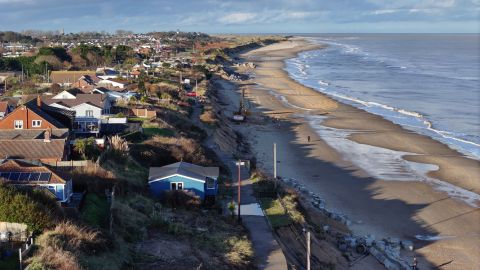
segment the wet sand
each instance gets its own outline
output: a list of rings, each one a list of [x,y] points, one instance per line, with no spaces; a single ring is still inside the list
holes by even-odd
[[[299,179],[311,190],[325,199],[328,207],[346,214],[353,222],[351,227],[356,234],[373,234],[378,239],[390,236],[415,241],[417,255],[424,257],[422,269],[431,268],[447,263],[441,269],[475,269],[480,263],[480,212],[478,207],[473,207],[458,199],[453,199],[428,183],[416,181],[390,181],[386,178],[376,177],[359,167],[356,163],[330,145],[313,130],[304,116],[325,116],[322,125],[342,130],[356,130],[348,139],[359,143],[397,151],[408,152],[403,158],[419,163],[434,164],[438,170],[429,171],[428,175],[480,194],[480,162],[467,158],[443,144],[423,135],[418,135],[380,117],[338,102],[292,80],[284,70],[283,60],[293,57],[299,52],[319,48],[299,38],[245,53],[242,57],[257,64],[257,68],[253,70],[255,78],[243,85],[252,113],[251,119],[261,119],[266,115],[274,119],[274,124],[261,123],[239,127],[247,135],[261,167],[267,171],[272,172],[272,143],[277,142],[278,158],[278,176]],[[414,235],[423,235],[439,237],[439,241],[417,241]],[[311,142],[306,141],[307,136],[311,136]],[[365,156],[357,158],[369,159]]]

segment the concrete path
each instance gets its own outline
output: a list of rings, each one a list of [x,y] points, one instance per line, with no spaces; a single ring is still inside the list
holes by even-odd
[[[249,230],[250,236],[254,249],[257,260],[257,265],[259,269],[279,270],[288,269],[286,259],[279,244],[274,237],[272,232],[263,213],[259,213],[251,210],[256,208],[254,205],[258,203],[253,193],[253,188],[248,170],[244,167],[241,168],[241,212],[242,224]],[[238,180],[238,167],[233,163],[236,162],[230,159],[228,164],[232,173],[233,182]],[[242,207],[245,207],[245,211],[242,213]],[[237,192],[235,195],[235,200],[237,200]]]
[[[288,269],[286,259],[280,246],[274,237],[272,232],[263,213],[259,207],[258,202],[254,196],[252,184],[250,180],[250,175],[247,167],[241,167],[241,207],[245,206],[244,213],[241,209],[242,224],[248,229],[251,241],[252,241],[256,259],[256,263],[259,269],[274,270],[284,270]],[[212,135],[204,143],[215,152],[218,156],[229,168],[232,173],[232,178],[235,183],[235,187],[238,187],[238,168],[230,155],[220,150],[218,146],[213,141]],[[199,106],[194,106],[191,118],[197,126],[202,127],[199,117],[201,110]],[[237,203],[237,191],[234,196],[235,203]]]

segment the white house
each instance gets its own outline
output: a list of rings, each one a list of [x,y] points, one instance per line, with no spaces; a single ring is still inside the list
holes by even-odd
[[[44,101],[49,106],[71,111],[75,111],[74,130],[77,133],[99,133],[101,128],[101,119],[110,113],[111,102],[106,95],[100,94],[77,94],[72,97],[72,92],[63,93],[63,92],[55,96]]]
[[[112,87],[124,89],[129,83],[126,81],[113,78],[111,79],[103,79],[98,82],[98,85],[108,86],[112,86]]]

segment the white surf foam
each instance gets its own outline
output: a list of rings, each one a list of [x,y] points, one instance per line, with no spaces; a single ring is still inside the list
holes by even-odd
[[[426,241],[437,241],[447,239],[455,238],[455,236],[442,236],[436,235],[438,236],[430,235],[415,235],[415,238],[419,240]]]
[[[373,177],[379,179],[389,181],[416,181],[425,182],[432,185],[436,189],[441,192],[445,192],[448,196],[462,201],[473,207],[480,208],[480,195],[449,183],[427,176],[427,172],[438,170],[437,165],[418,163],[405,160],[402,157],[406,155],[416,155],[413,153],[398,151],[358,143],[348,139],[348,136],[355,133],[357,131],[331,128],[321,125],[322,121],[327,117],[319,116],[303,115],[324,141],[339,152],[347,160],[355,164]]]

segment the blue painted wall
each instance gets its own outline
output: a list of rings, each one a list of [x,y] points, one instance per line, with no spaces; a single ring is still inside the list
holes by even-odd
[[[183,182],[184,184],[183,190],[188,190],[193,192],[203,200],[207,194],[208,195],[215,196],[217,193],[217,187],[218,185],[215,179],[215,189],[207,189],[206,184],[202,182],[193,180],[185,177],[177,175],[157,181],[149,182],[151,192],[157,197],[161,197],[163,191],[169,191],[171,188],[171,182]]]
[[[40,185],[47,188],[55,194],[57,200],[62,201],[68,201],[73,191],[72,190],[72,181],[70,180],[63,184],[54,184]],[[52,189],[48,188],[50,186],[56,186],[55,191]]]

